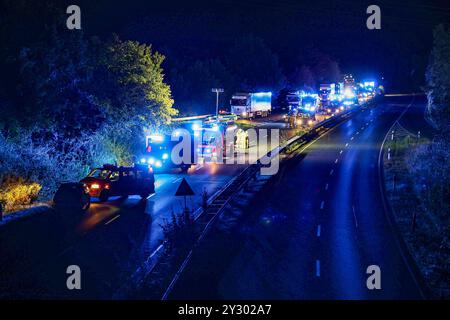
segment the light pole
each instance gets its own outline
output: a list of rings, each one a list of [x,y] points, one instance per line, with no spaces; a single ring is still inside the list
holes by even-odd
[[[220,88],[213,88],[212,91],[214,93],[216,93],[216,117],[217,117],[219,112],[218,111],[219,98],[219,94],[224,92],[224,89]]]

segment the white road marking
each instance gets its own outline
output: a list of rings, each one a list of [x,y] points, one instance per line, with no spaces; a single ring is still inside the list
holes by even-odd
[[[346,143],[345,147],[348,147],[349,145],[349,143]]]
[[[328,182],[325,187],[325,190],[328,190],[329,186]]]
[[[338,158],[336,158],[335,163],[336,165],[338,162]]]
[[[359,131],[358,132],[357,130],[356,135],[359,135]]]
[[[343,149],[342,151],[341,149],[339,154],[342,154],[343,153]]]
[[[354,139],[353,135],[350,140],[353,140]]]
[[[104,224],[107,225],[108,225],[120,217],[120,214],[116,216]]]
[[[320,266],[320,260],[316,260],[316,276],[319,277],[320,277],[320,271],[321,273]]]
[[[317,230],[317,237],[320,237],[321,233],[321,225],[318,225]]]
[[[353,204],[352,209],[354,217],[355,223],[356,228],[358,228],[358,223],[357,219],[354,205]]]
[[[177,183],[177,182],[182,180],[182,178],[178,178],[176,179],[171,183]]]
[[[330,173],[330,177],[333,173],[334,171],[334,169],[331,169]]]
[[[324,209],[324,205],[325,203],[326,202],[322,201],[320,207],[321,211],[322,210]]]

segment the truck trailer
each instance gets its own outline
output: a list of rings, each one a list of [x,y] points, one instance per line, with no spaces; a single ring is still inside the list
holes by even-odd
[[[258,116],[267,117],[271,113],[272,107],[271,98],[272,100],[272,92],[258,92],[256,93],[237,93],[232,96],[230,103],[232,113],[237,115],[240,118],[254,118]]]

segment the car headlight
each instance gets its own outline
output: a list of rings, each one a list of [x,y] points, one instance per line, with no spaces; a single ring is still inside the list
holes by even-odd
[[[140,161],[140,163],[146,164],[144,163],[146,163],[146,159],[144,158],[143,157]]]
[[[150,158],[146,161],[150,164],[153,165],[155,162],[154,158]]]
[[[158,159],[155,163],[155,166],[159,168],[162,167],[162,162],[159,160]]]
[[[169,155],[166,153],[165,152],[162,156],[163,161],[164,160],[168,159]]]

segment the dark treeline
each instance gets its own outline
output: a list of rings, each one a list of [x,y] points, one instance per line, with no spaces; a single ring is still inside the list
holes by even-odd
[[[170,86],[165,82],[162,64],[165,58],[149,44],[121,40],[114,34],[102,38],[87,36],[81,31],[69,31],[66,27],[66,16],[59,13],[59,8],[48,2],[8,1],[2,3],[0,35],[2,42],[0,50],[0,141],[0,201],[6,202],[6,210],[13,210],[16,204],[30,203],[39,196],[47,200],[61,181],[77,181],[92,167],[106,163],[131,164],[135,155],[143,148],[145,130],[156,130],[178,112],[174,109]]]

